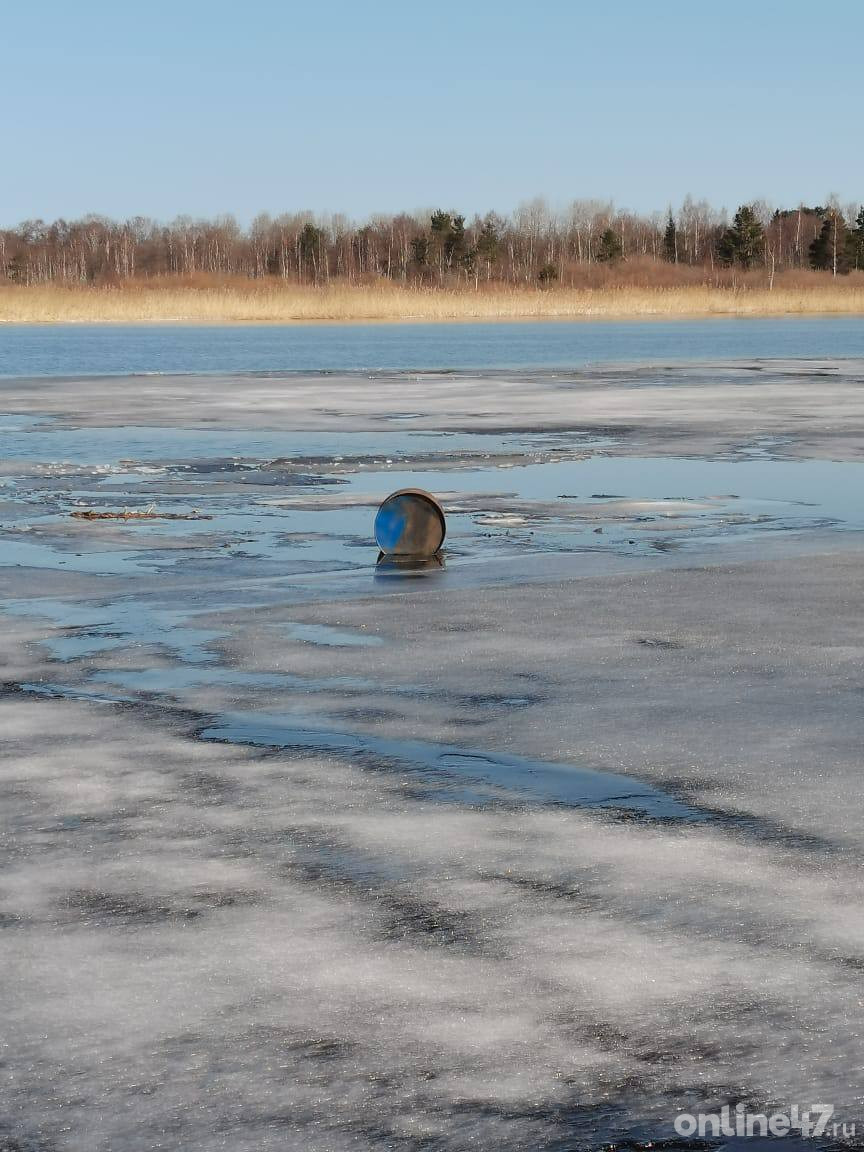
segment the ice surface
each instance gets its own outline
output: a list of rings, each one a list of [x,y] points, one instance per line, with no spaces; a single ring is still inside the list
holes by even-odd
[[[670,455],[682,434],[708,452],[789,437],[788,453],[837,459],[860,459],[860,438],[864,416],[864,364],[856,359],[653,364],[648,366],[588,366],[577,372],[400,373],[238,376],[159,376],[128,379],[107,377],[70,381],[2,381],[2,405],[9,417],[55,415],[68,427],[138,428],[159,425],[175,440],[187,434],[175,430],[194,428],[217,434],[220,429],[266,430],[269,443],[273,433],[406,432],[403,412],[411,406],[411,432],[511,432],[567,430],[627,436],[628,451],[653,445]]]
[[[746,1100],[761,1110],[830,1101],[840,1119],[864,1124],[860,1040],[864,1019],[861,780],[864,631],[856,478],[861,459],[861,367],[851,362],[600,371],[565,380],[554,377],[195,380],[2,382],[0,405],[17,438],[2,467],[8,506],[0,523],[0,1149],[241,1149],[570,1149],[670,1137],[674,1116]],[[375,581],[371,528],[377,490],[428,469],[466,510],[445,569],[427,579]],[[140,500],[212,509],[214,522],[86,527],[64,515],[78,501]],[[403,415],[397,449],[373,450],[389,408]],[[445,437],[439,458],[427,438],[444,427],[464,430],[456,469]],[[291,468],[250,445],[282,430]],[[303,430],[339,433],[342,460],[324,456]],[[599,487],[559,492],[559,474],[582,466]],[[51,451],[53,432],[72,435],[84,427],[76,460]],[[223,438],[210,457],[195,432],[211,420]],[[524,539],[476,544],[480,531],[522,531]],[[817,526],[801,498],[835,511]],[[759,499],[782,503],[782,513],[759,519]],[[174,444],[142,431],[175,423]],[[496,427],[489,453],[471,436]],[[353,455],[347,427],[369,432]],[[673,516],[688,525],[677,534],[657,525]],[[707,491],[708,474],[738,484]],[[671,471],[681,490],[655,487]],[[232,436],[242,468],[224,455]]]

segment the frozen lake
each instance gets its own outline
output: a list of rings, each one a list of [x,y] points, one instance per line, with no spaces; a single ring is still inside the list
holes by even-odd
[[[675,1116],[746,1102],[752,1112],[832,1103],[836,1121],[864,1125],[859,1073],[864,991],[864,921],[860,915],[864,489],[864,324],[843,320],[305,329],[0,329],[0,860],[0,969],[3,973],[0,1147],[44,1149],[569,1149],[671,1138]],[[443,564],[416,573],[379,568],[371,528],[379,500],[407,484],[432,490],[449,518]],[[80,514],[126,511],[179,518],[88,521]]]
[[[823,317],[751,318],[722,317],[685,321],[497,323],[484,324],[325,325],[202,327],[187,325],[92,326],[0,325],[0,376],[230,372],[351,371],[549,367],[573,368],[587,363],[790,357],[864,357],[864,319],[857,317]]]

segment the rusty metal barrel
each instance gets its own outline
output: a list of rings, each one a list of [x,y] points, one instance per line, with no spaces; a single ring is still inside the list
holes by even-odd
[[[442,547],[446,533],[446,524],[443,508],[433,495],[421,489],[403,489],[393,493],[384,500],[377,512],[374,529],[376,541],[382,554],[386,556],[422,559],[435,556]]]

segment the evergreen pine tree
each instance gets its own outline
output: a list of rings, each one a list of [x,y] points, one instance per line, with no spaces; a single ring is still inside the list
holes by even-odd
[[[751,206],[743,204],[736,213],[732,226],[724,231],[718,243],[718,256],[723,263],[730,264],[737,263],[746,269],[761,259],[764,239],[762,227]]]
[[[815,270],[827,270],[831,267],[829,238],[830,228],[830,221],[826,218],[823,223],[819,233],[809,245],[808,254],[810,266]]]
[[[439,268],[445,267],[449,269],[464,263],[469,254],[467,247],[464,216],[437,210],[432,214],[430,222],[431,236],[430,248],[435,254]]]
[[[844,274],[849,271],[848,254],[848,239],[846,225],[841,214],[832,209],[826,217],[819,234],[812,242],[809,249],[809,258],[812,269],[831,271],[833,275]]]
[[[854,229],[850,229],[847,235],[847,258],[849,267],[858,270],[864,270],[864,206],[861,206],[857,215]]]
[[[663,251],[664,259],[671,263],[678,263],[677,227],[670,208],[663,241]]]
[[[297,241],[298,250],[301,266],[312,273],[317,281],[319,270],[320,255],[323,238],[323,232],[311,223],[306,223],[299,235]]]
[[[623,253],[622,244],[618,234],[609,226],[604,230],[599,239],[596,256],[597,262],[615,262],[621,258]]]
[[[448,240],[452,226],[451,214],[437,209],[432,215],[430,219],[431,240],[427,256],[430,261],[435,263],[441,272],[446,261]]]
[[[462,261],[466,254],[465,220],[463,215],[456,214],[452,217],[449,232],[445,238],[444,245],[446,262],[449,268]]]
[[[491,273],[491,269],[498,257],[500,248],[500,240],[495,220],[491,216],[487,216],[482,225],[476,244],[478,254],[487,263],[487,268]]]

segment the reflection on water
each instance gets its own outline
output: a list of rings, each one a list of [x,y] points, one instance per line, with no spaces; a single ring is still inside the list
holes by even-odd
[[[432,790],[431,795],[450,801],[449,791],[454,781],[478,789],[477,800],[511,799],[521,803],[551,803],[643,813],[656,819],[698,821],[705,819],[704,814],[641,780],[580,765],[533,760],[517,756],[419,740],[403,740],[379,737],[367,732],[336,730],[314,723],[309,724],[299,715],[274,716],[256,712],[247,714],[224,713],[218,723],[201,731],[202,739],[271,747],[321,750],[342,755],[373,754],[379,767],[389,762],[402,775],[407,769],[423,777]]]
[[[771,531],[797,531],[828,525],[864,529],[864,463],[773,458],[762,443],[756,456],[743,452],[724,459],[606,456],[579,434],[532,434],[529,447],[521,433],[494,437],[506,450],[457,452],[446,438],[433,455],[424,436],[420,458],[414,456],[415,432],[391,433],[388,457],[363,455],[368,436],[342,435],[339,459],[312,456],[305,432],[282,436],[282,446],[296,464],[293,472],[254,452],[264,446],[258,433],[237,432],[233,439],[244,468],[205,465],[211,434],[190,429],[166,438],[164,429],[135,429],[127,443],[121,429],[87,429],[87,459],[64,464],[69,431],[40,428],[19,433],[11,454],[0,462],[0,488],[9,502],[0,529],[0,568],[23,567],[132,578],[171,570],[207,580],[227,571],[242,579],[360,572],[405,575],[403,566],[378,564],[373,527],[381,498],[399,488],[424,487],[440,499],[448,518],[448,566],[531,553],[598,551],[645,555],[668,552],[708,540]],[[71,514],[84,508],[103,510],[152,508],[171,513],[205,512],[211,519],[91,523],[72,520]],[[147,443],[143,458],[161,464],[143,463],[134,455]],[[438,560],[414,574],[442,569]],[[171,457],[179,443],[189,457]]]
[[[443,552],[439,552],[429,558],[379,554],[375,571],[376,579],[384,578],[388,579],[409,577],[426,577],[440,573],[445,569],[445,558]]]

